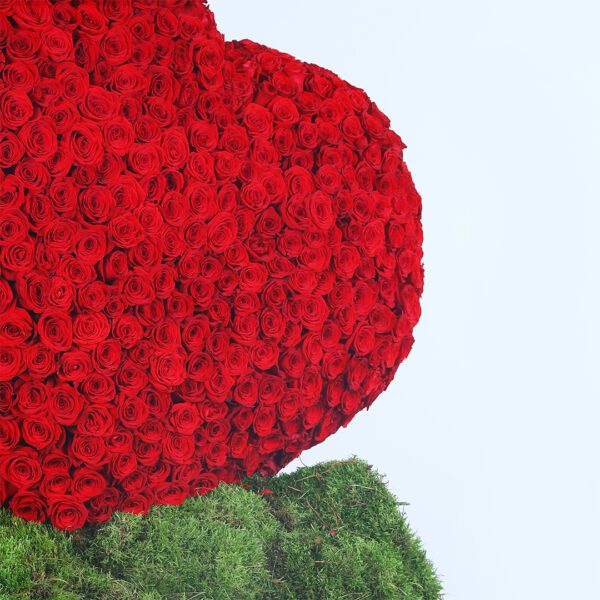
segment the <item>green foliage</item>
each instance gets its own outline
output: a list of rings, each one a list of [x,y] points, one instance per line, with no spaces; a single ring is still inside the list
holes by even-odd
[[[270,478],[254,478],[248,481],[249,487],[222,485],[212,493],[187,500],[182,507],[154,507],[147,518],[120,512],[107,524],[69,534],[55,531],[48,525],[30,524],[0,511],[0,600],[261,600],[368,600],[372,599],[435,600],[440,597],[440,586],[432,567],[380,476],[362,461],[354,460],[323,464]],[[273,493],[258,494],[267,488]]]

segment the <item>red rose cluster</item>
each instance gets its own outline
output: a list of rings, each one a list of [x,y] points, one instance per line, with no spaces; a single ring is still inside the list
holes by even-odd
[[[50,520],[56,527],[69,529],[107,520],[115,509],[143,513],[153,504],[173,504],[254,472],[272,473],[343,426],[382,392],[411,348],[423,285],[421,203],[402,158],[403,143],[367,95],[325,70],[248,41],[225,43],[206,4],[198,0],[0,0],[0,504],[28,520]]]

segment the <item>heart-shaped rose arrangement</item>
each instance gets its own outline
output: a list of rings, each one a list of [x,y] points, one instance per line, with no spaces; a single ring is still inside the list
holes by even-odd
[[[328,71],[251,42],[224,42],[205,3],[198,0],[0,0],[0,502],[17,515],[68,529],[108,519],[114,510],[145,512],[153,504],[172,504],[257,471],[271,474],[348,422],[385,389],[412,346],[423,283],[421,203],[402,158],[403,143],[368,96]]]

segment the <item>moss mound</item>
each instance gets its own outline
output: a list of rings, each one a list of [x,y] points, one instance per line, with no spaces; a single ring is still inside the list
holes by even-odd
[[[147,518],[120,512],[107,524],[69,534],[59,532],[46,525],[27,523],[0,510],[0,600],[234,600],[254,599],[317,600],[362,600],[379,599],[434,600],[440,597],[440,584],[416,537],[412,533],[380,476],[361,460],[323,464],[270,478],[252,478],[247,487],[222,485],[209,495],[189,499],[180,507],[154,507]]]

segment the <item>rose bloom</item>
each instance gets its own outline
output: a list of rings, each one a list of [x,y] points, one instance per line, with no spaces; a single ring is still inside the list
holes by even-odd
[[[71,346],[73,341],[72,322],[68,315],[64,312],[54,309],[49,309],[42,314],[37,324],[37,332],[43,345],[54,352],[58,352],[68,350]]]
[[[9,506],[14,515],[22,518],[27,521],[42,522],[46,520],[47,512],[47,508],[45,502],[35,493],[23,492],[19,492],[11,498]],[[0,492],[0,502],[3,502],[1,490]]]
[[[67,530],[72,530],[81,528],[86,522],[88,515],[88,511],[85,506],[81,501],[66,496],[61,498],[61,497],[52,498],[48,510],[51,523],[58,529]]]

